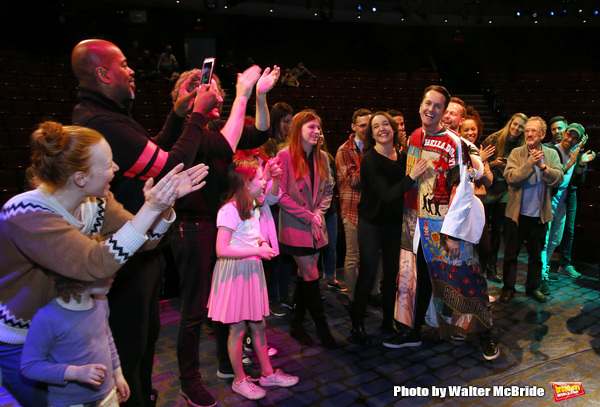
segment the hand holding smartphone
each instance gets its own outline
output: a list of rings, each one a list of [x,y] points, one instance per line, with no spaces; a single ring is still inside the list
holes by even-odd
[[[200,85],[205,84],[210,84],[211,82],[214,68],[215,58],[213,57],[211,58],[205,58],[203,63],[202,70]]]

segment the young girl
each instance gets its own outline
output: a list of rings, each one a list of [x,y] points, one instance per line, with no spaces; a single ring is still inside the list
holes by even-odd
[[[58,407],[94,403],[98,406],[114,407],[127,400],[130,392],[129,387],[123,376],[119,359],[108,323],[108,307],[106,295],[114,278],[98,280],[90,283],[75,280],[57,275],[54,280],[58,296],[47,305],[39,310],[34,317],[24,345],[21,364],[23,375],[28,378],[48,384],[48,406]]]
[[[268,231],[261,232],[261,218],[269,220],[270,227],[274,228],[271,214],[268,205],[260,206],[259,199],[263,196],[266,183],[259,165],[254,161],[245,160],[232,163],[229,169],[228,177],[229,193],[225,203],[217,215],[218,232],[216,246],[217,262],[214,270],[211,291],[208,303],[209,318],[230,325],[229,337],[227,346],[230,359],[235,375],[231,390],[249,399],[259,399],[265,396],[265,391],[253,383],[245,376],[242,359],[243,340],[247,321],[250,328],[254,347],[261,366],[262,375],[259,382],[263,386],[276,386],[287,387],[295,385],[298,381],[298,377],[287,375],[279,370],[273,371],[267,352],[264,317],[269,315],[267,289],[261,259],[270,259],[276,254],[264,236]],[[274,181],[269,194],[278,196],[280,171],[273,173]]]

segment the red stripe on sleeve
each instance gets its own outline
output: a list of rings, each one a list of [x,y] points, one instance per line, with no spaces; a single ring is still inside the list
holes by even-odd
[[[128,171],[124,173],[124,176],[131,178],[133,178],[140,174],[140,173],[148,164],[151,160],[158,146],[149,140],[142,153],[134,164]]]
[[[166,164],[168,157],[168,153],[165,151],[159,148],[158,153],[156,159],[153,164],[152,168],[148,171],[146,175],[141,178],[142,180],[146,180],[151,177],[155,177],[157,175],[162,171]]]

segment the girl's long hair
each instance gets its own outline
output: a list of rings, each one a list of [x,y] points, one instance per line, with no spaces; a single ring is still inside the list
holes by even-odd
[[[320,126],[322,124],[321,119],[314,110],[303,110],[294,116],[288,137],[291,160],[293,164],[296,179],[301,179],[310,171],[303,157],[304,152],[302,144],[302,127],[307,123],[314,120],[318,121]],[[313,148],[316,159],[316,172],[322,180],[326,179],[329,173],[328,165],[321,158],[321,143],[317,143]]]
[[[526,122],[528,118],[525,114],[521,113],[514,114],[503,128],[494,134],[498,134],[498,138],[496,146],[496,157],[503,157],[504,153],[505,141],[508,136],[512,122],[518,117],[522,119]],[[519,136],[520,140],[519,144],[520,146],[525,144],[524,133]]]
[[[227,177],[229,187],[229,191],[225,203],[234,201],[241,219],[244,220],[250,219],[252,216],[253,201],[250,197],[248,193],[247,183],[254,178],[258,170],[259,166],[257,161],[243,159],[245,160],[234,161],[229,167]]]

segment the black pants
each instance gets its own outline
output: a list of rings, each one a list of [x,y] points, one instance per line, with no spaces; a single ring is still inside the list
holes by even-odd
[[[397,288],[396,279],[399,267],[402,225],[376,225],[359,218],[358,227],[358,237],[360,261],[360,266],[355,288],[353,307],[358,317],[362,318],[366,309],[370,292],[375,282],[380,256],[382,264],[383,274],[381,291],[382,295],[382,305],[384,321],[393,321],[393,314]]]
[[[432,291],[432,286],[427,264],[423,252],[421,243],[420,241],[417,256],[417,288],[415,310],[414,330],[420,332],[422,326],[425,322],[426,313],[431,299]]]
[[[513,220],[507,217],[504,225],[505,251],[503,277],[504,284],[503,291],[515,289],[517,270],[517,258],[525,240],[527,241],[528,263],[527,267],[526,290],[528,292],[537,290],[540,286],[541,280],[542,265],[541,252],[544,245],[547,228],[547,224],[542,224],[540,217],[532,217],[520,215],[518,224]]]
[[[217,233],[216,220],[200,219],[194,221],[184,221],[179,224],[180,228],[173,243],[176,263],[180,277],[180,286],[181,308],[177,347],[177,355],[181,382],[189,382],[199,379],[201,375],[200,371],[199,348],[202,323],[207,319],[207,305],[211,287],[212,275],[216,261],[216,239]],[[217,354],[219,361],[219,370],[231,371],[227,349],[228,325],[215,323]]]
[[[496,270],[496,265],[499,248],[502,238],[503,227],[506,219],[505,212],[507,203],[497,202],[490,204],[484,204],[487,221],[490,226],[489,241],[489,250],[486,254],[486,258],[481,262],[483,263],[492,270]]]
[[[165,264],[164,259],[159,250],[147,252],[141,252],[134,255],[118,272],[112,287],[107,296],[110,310],[109,322],[117,350],[120,358],[123,374],[130,387],[131,395],[129,399],[123,406],[145,406],[150,402],[152,383],[152,368],[154,359],[155,345],[158,338],[160,329],[159,306],[160,295]]]

